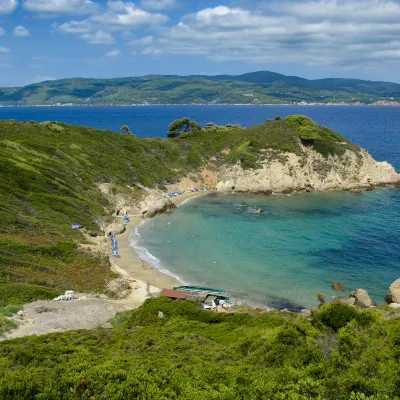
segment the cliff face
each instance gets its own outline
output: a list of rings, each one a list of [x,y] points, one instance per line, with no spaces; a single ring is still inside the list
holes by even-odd
[[[268,191],[281,192],[287,190],[314,191],[338,189],[342,190],[399,182],[400,176],[388,162],[376,162],[366,150],[355,152],[347,150],[343,157],[331,156],[326,158],[312,149],[305,147],[302,157],[292,153],[274,153],[272,159],[267,157],[261,164],[261,169],[243,169],[239,164],[217,168],[216,173],[218,182],[217,187],[222,190],[232,190],[240,192],[264,192]]]

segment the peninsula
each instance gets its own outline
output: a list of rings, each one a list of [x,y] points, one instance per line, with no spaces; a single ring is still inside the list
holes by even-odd
[[[309,80],[295,76],[289,76],[267,71],[260,71],[234,76],[227,75],[209,76],[201,75],[189,76],[159,75],[106,79],[73,78],[41,82],[22,87],[0,88],[0,106],[57,105],[117,105],[188,104],[206,105],[227,104],[261,105],[266,104],[302,104],[373,105],[400,105],[400,84],[385,82],[377,82],[354,79],[331,78],[327,79]]]

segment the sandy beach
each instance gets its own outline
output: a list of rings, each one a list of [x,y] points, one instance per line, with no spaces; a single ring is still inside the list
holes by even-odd
[[[130,223],[127,224],[125,232],[117,236],[119,253],[122,258],[113,259],[113,269],[121,275],[136,281],[131,283],[132,293],[127,299],[118,300],[113,302],[121,304],[129,308],[134,308],[139,306],[149,297],[153,294],[159,293],[162,288],[170,288],[181,285],[179,281],[173,277],[160,271],[155,267],[146,261],[142,260],[131,245],[129,239],[131,232],[144,220],[139,216],[130,216]],[[189,199],[210,193],[208,192],[190,192],[170,199],[178,206]]]

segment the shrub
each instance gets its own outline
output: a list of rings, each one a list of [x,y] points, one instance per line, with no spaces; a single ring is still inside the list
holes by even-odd
[[[318,310],[313,312],[313,321],[316,325],[321,324],[336,331],[346,326],[350,321],[355,320],[361,325],[364,326],[369,324],[374,320],[374,316],[370,312],[366,311],[359,311],[354,308],[344,304],[338,303],[324,303]]]
[[[44,287],[36,285],[20,284],[16,283],[14,284],[0,283],[0,307],[4,307],[11,303],[18,304],[23,304],[31,302],[37,300],[50,300],[58,296],[61,292],[57,290]]]

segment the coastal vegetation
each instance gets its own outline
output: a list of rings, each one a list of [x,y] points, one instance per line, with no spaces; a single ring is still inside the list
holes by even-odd
[[[383,306],[366,310],[357,310],[344,304],[326,303],[310,313],[296,313],[239,308],[232,312],[218,313],[203,311],[198,303],[158,297],[147,300],[139,309],[118,314],[112,321],[112,329],[101,328],[21,338],[0,343],[0,398],[6,400],[141,399],[210,400],[253,399],[302,400],[311,399],[400,400],[400,311]],[[105,282],[115,277],[105,256],[79,247],[93,237],[104,234],[104,227],[112,221],[116,212],[111,196],[124,196],[133,203],[140,199],[146,188],[160,189],[204,168],[239,165],[243,168],[256,169],[267,157],[293,153],[301,157],[312,147],[320,153],[319,158],[340,157],[347,150],[358,152],[358,148],[336,133],[303,116],[296,115],[283,119],[270,120],[258,126],[243,128],[237,125],[219,126],[211,122],[204,127],[187,118],[173,122],[168,130],[175,133],[164,139],[135,138],[126,125],[119,133],[53,122],[34,122],[0,121],[0,334],[16,326],[9,317],[18,311],[23,303],[39,299],[52,299],[65,290],[102,293],[106,290]]]
[[[88,238],[103,234],[104,226],[111,222],[110,216],[114,211],[109,199],[100,189],[100,185],[106,183],[111,186],[111,195],[122,194],[133,202],[141,197],[144,188],[161,188],[191,174],[197,174],[200,167],[241,164],[242,168],[257,168],[268,155],[266,150],[295,153],[301,155],[303,151],[301,140],[304,128],[313,130],[314,148],[325,156],[342,154],[347,149],[358,151],[356,147],[336,133],[302,116],[293,116],[283,120],[272,120],[251,128],[243,128],[238,125],[220,126],[210,123],[203,128],[197,123],[186,118],[173,122],[169,127],[170,139],[135,138],[132,134],[123,134],[54,122],[34,122],[0,121],[0,261],[0,307],[38,299],[49,299],[70,288],[81,291],[102,291],[106,279],[112,278],[107,259],[78,247],[78,243],[86,243]],[[79,224],[82,229],[72,229],[73,224]],[[120,131],[131,132],[126,125]]]
[[[186,301],[175,301],[162,297],[148,300],[139,309],[119,314],[112,321],[113,329],[100,328],[88,331],[76,331],[17,339],[0,343],[0,396],[3,400],[134,399],[230,400],[239,399],[260,399],[395,400],[400,398],[400,326],[399,313],[378,309],[359,311],[343,304],[325,304],[309,316],[287,312],[244,309],[234,313],[214,313],[201,310],[198,303]],[[158,318],[161,310],[164,318]]]
[[[329,79],[309,80],[298,77],[288,76],[266,71],[261,71],[235,76],[192,76],[152,75],[141,77],[106,79],[95,79],[77,78],[48,81],[21,87],[0,89],[0,105],[46,105],[69,104],[87,105],[174,104],[291,104],[305,102],[329,103],[370,104],[379,101],[400,102],[400,85],[394,83],[365,81],[354,79]]]

